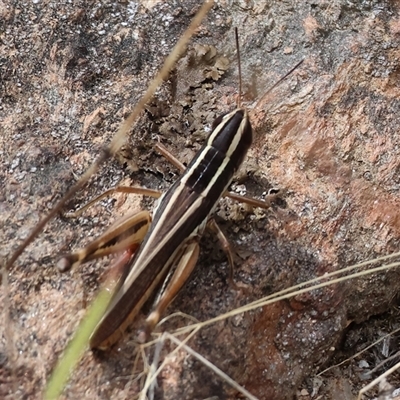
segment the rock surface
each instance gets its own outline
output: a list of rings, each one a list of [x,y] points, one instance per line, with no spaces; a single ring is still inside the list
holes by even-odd
[[[227,261],[210,234],[205,237],[199,264],[193,277],[168,310],[181,311],[203,321],[270,294],[343,267],[398,251],[400,225],[398,116],[400,111],[399,90],[400,16],[396,2],[334,0],[329,2],[263,1],[218,1],[168,82],[160,89],[124,148],[70,204],[73,208],[116,184],[138,184],[164,190],[179,173],[151,149],[156,137],[186,164],[207,137],[204,130],[218,114],[234,108],[238,89],[233,27],[238,26],[240,34],[245,106],[249,108],[255,133],[253,148],[233,187],[256,197],[271,188],[281,188],[281,199],[266,211],[251,211],[223,199],[216,215],[237,254],[235,278],[252,291],[234,292],[227,282]],[[161,1],[134,2],[66,3],[33,1],[23,6],[0,3],[1,33],[0,173],[1,257],[7,257],[62,194],[91,163],[104,142],[108,142],[198,8],[195,0],[171,4]],[[329,361],[351,322],[361,322],[388,309],[399,290],[399,271],[395,269],[313,291],[210,325],[195,335],[189,345],[260,399],[293,399],[302,383]],[[60,275],[54,268],[60,253],[79,247],[104,230],[111,219],[138,208],[152,206],[152,201],[117,196],[117,202],[103,201],[76,220],[55,219],[17,261],[0,290],[3,318],[0,347],[0,398],[40,398],[47,379],[79,321],[87,297],[91,298],[101,278],[99,264],[86,266],[70,274]],[[133,368],[136,351],[133,332],[111,352],[95,357],[88,351],[65,391],[65,398],[131,398],[141,387]],[[238,392],[183,350],[171,358],[159,377],[156,397],[168,399],[239,398]],[[302,58],[304,62],[287,80],[265,96],[267,89]],[[175,318],[165,325],[171,331],[185,322]],[[162,354],[172,349],[167,343]]]

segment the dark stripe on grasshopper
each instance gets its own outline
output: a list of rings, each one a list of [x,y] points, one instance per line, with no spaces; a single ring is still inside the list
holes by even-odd
[[[154,289],[158,286],[165,277],[171,266],[179,257],[188,241],[203,233],[207,219],[231,181],[234,174],[242,162],[252,141],[252,131],[246,110],[238,109],[224,116],[211,133],[206,143],[191,162],[184,173],[159,200],[159,205],[155,211],[152,225],[141,246],[131,263],[129,275],[116,291],[108,310],[92,335],[90,342],[92,348],[107,348],[122,336],[123,332],[137,314]]]

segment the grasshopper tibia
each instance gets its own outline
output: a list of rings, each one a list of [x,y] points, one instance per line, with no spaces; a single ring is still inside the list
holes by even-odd
[[[170,280],[167,278],[159,295],[152,312],[150,314],[146,319],[144,329],[139,332],[137,339],[139,343],[145,343],[159,321],[165,310],[189,278],[197,262],[200,250],[198,242],[200,238],[199,237],[195,237],[192,242],[189,242],[178,259],[178,264],[172,275]]]

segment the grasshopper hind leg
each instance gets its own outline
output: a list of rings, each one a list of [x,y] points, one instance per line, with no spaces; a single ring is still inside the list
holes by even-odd
[[[123,218],[115,223],[102,235],[87,246],[72,253],[63,256],[57,264],[58,269],[62,272],[64,272],[83,263],[115,253],[124,250],[129,247],[132,250],[136,250],[147,232],[151,219],[150,215],[146,210]],[[158,198],[162,195],[162,192],[141,187],[117,186],[106,191],[101,194],[87,203],[77,211],[64,214],[66,218],[76,218],[86,210],[102,199],[116,193],[137,194]]]
[[[138,248],[149,228],[151,221],[151,214],[147,211],[142,211],[121,219],[115,223],[104,233],[85,247],[74,252],[63,256],[57,264],[58,269],[63,272],[86,262],[92,260],[129,249],[133,252]]]
[[[199,255],[199,238],[197,237],[187,243],[183,251],[177,261],[177,265],[173,273],[171,278],[165,288],[162,288],[155,305],[152,311],[146,319],[144,329],[139,332],[137,339],[139,343],[143,343],[146,341],[164,313],[166,309],[189,278],[197,262]]]

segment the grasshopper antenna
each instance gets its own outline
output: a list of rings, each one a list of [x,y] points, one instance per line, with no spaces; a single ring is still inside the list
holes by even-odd
[[[239,79],[239,91],[237,99],[237,108],[239,108],[241,107],[242,87],[242,82],[241,75],[242,77],[241,70],[241,62],[240,53],[239,40],[238,29],[239,28],[235,27],[235,38],[237,54],[238,71]]]
[[[304,62],[304,59],[303,59],[300,61],[293,67],[267,90],[262,97],[257,103],[257,105],[261,103],[264,98],[275,88],[290,75]]]
[[[235,39],[237,54],[238,71],[239,77],[239,93],[237,99],[237,108],[241,108],[242,88],[242,79],[241,62],[240,51],[239,40],[238,29],[239,28],[235,27]],[[290,75],[305,61],[302,59],[290,70],[276,82],[267,90],[257,104],[261,103],[262,100],[275,88]]]

